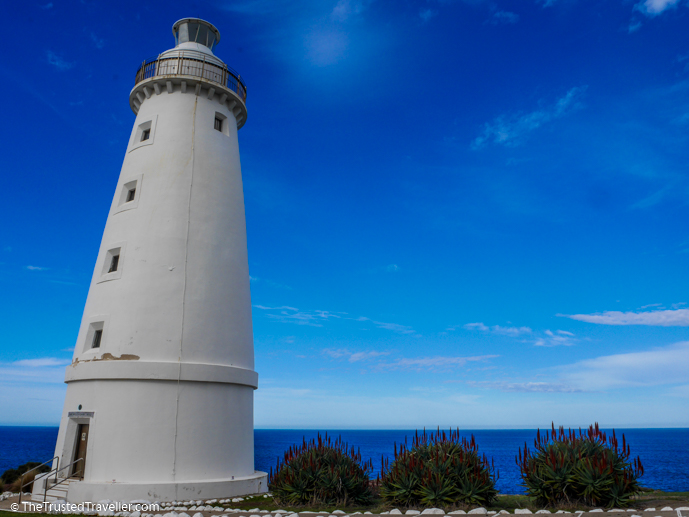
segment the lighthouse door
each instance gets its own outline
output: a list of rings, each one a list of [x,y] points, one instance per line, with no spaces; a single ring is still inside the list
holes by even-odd
[[[74,460],[75,462],[72,468],[72,477],[75,477],[83,479],[84,475],[89,429],[89,424],[79,424],[77,434],[77,443],[75,449],[75,455]]]

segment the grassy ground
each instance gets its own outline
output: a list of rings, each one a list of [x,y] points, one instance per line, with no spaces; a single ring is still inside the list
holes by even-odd
[[[374,500],[371,505],[365,506],[330,507],[326,506],[304,506],[296,507],[276,504],[272,498],[256,497],[248,498],[241,502],[224,505],[225,507],[246,510],[257,508],[270,511],[281,509],[289,511],[327,511],[331,512],[336,509],[341,509],[351,513],[358,511],[362,512],[369,511],[373,513],[379,513],[390,510],[395,506],[385,505],[381,500]],[[636,497],[630,507],[636,509],[655,508],[659,510],[663,507],[669,506],[673,508],[680,506],[689,506],[689,492],[675,492],[647,491]],[[532,499],[523,495],[499,495],[495,504],[486,509],[495,511],[506,510],[512,512],[518,508],[527,508],[535,512],[543,507],[536,504]],[[563,506],[550,509],[557,510],[573,511],[580,510],[589,510],[595,508],[581,505]],[[476,506],[459,506],[451,509],[445,508],[446,512],[456,509],[468,510]],[[397,507],[402,511],[408,508]],[[420,510],[424,508],[413,508]]]
[[[273,511],[279,509],[298,512],[309,511],[326,511],[331,512],[337,509],[343,510],[349,513],[367,511],[377,514],[391,509],[394,507],[386,505],[379,500],[375,500],[369,506],[343,506],[337,507],[319,506],[315,507],[307,506],[294,507],[276,504],[273,499],[261,496],[246,498],[241,502],[222,505],[227,508],[240,509],[245,511],[255,509]],[[649,490],[634,498],[634,503],[629,507],[641,510],[648,508],[660,509],[667,506],[674,508],[681,506],[689,506],[689,492],[666,492]],[[495,511],[506,510],[512,513],[518,508],[527,508],[534,512],[542,508],[534,503],[532,499],[523,495],[499,495],[495,504],[486,509]],[[549,508],[554,511],[561,509],[566,511],[587,510],[593,509],[582,505],[566,507]],[[8,511],[0,510],[0,517],[16,517],[17,513]],[[456,509],[468,510],[473,507],[460,506],[451,509],[445,508],[446,512]],[[407,508],[397,507],[404,512]],[[192,514],[196,512],[192,511],[187,513]],[[421,510],[423,508],[413,508]]]

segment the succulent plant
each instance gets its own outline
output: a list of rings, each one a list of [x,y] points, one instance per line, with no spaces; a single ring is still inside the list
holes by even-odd
[[[585,432],[580,429],[578,434],[570,429],[566,432],[562,426],[556,431],[553,423],[550,432],[541,433],[539,428],[534,444],[533,455],[525,443],[523,454],[520,447],[516,460],[521,472],[522,484],[526,489],[527,495],[534,497],[538,503],[552,506],[566,504],[573,505],[578,503],[592,506],[621,507],[629,505],[630,497],[641,490],[637,479],[645,472],[639,457],[630,462],[630,448],[623,433],[621,447],[614,430],[608,439],[596,423]]]
[[[311,504],[335,504],[345,506],[352,503],[365,504],[371,501],[372,497],[370,486],[369,475],[372,470],[371,462],[362,462],[360,452],[349,446],[339,437],[333,441],[326,433],[324,438],[319,433],[317,438],[289,448],[285,453],[283,461],[278,460],[275,471],[271,468],[268,483],[275,500],[280,504],[298,505]]]
[[[397,443],[394,447],[394,460],[391,465],[387,458],[383,458],[379,483],[381,496],[387,503],[405,506],[447,506],[462,503],[487,506],[492,503],[498,493],[495,487],[497,472],[485,455],[479,456],[478,447],[473,436],[468,440],[460,435],[458,428],[456,431],[428,433],[424,430],[421,434],[416,432],[410,448],[406,441],[397,449]]]

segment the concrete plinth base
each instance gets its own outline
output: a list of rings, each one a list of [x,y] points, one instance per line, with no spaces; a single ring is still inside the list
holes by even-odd
[[[254,475],[240,478],[215,480],[191,481],[175,483],[95,483],[82,481],[70,484],[67,496],[67,501],[72,503],[95,502],[108,499],[114,501],[129,502],[135,500],[143,500],[164,502],[179,500],[225,498],[267,492],[267,476],[265,472],[255,471]]]

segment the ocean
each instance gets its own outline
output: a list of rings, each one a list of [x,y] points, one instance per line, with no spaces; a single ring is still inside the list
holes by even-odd
[[[615,431],[620,439],[623,432],[631,446],[632,457],[640,456],[645,468],[645,474],[641,479],[643,486],[666,491],[689,491],[689,429],[619,429]],[[526,443],[532,448],[536,430],[474,430],[461,433],[468,437],[473,433],[479,446],[479,451],[493,459],[499,472],[497,487],[501,493],[512,494],[523,493],[515,460],[518,448]],[[22,427],[0,426],[0,473],[29,461],[45,461],[53,455],[58,427]],[[360,449],[363,459],[372,459],[374,468],[373,478],[379,472],[382,456],[392,457],[394,443],[402,443],[406,436],[410,441],[415,431],[391,430],[344,430],[326,432],[333,437],[341,436],[349,445]],[[255,466],[257,470],[268,471],[291,445],[301,443],[303,438],[309,439],[317,436],[317,430],[255,430]]]

